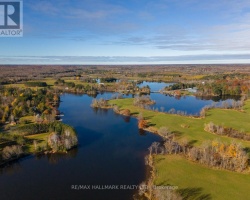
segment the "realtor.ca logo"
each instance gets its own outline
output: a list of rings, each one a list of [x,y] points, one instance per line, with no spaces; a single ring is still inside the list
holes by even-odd
[[[0,37],[19,37],[23,36],[23,6],[22,1],[0,1]]]

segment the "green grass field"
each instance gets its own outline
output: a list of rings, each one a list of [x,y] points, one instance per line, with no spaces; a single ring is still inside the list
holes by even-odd
[[[35,151],[33,143],[33,140],[36,140],[38,145],[38,146],[42,146],[46,145],[48,139],[49,133],[41,133],[43,134],[38,134],[26,136],[25,138],[30,140],[30,141],[27,145],[27,149],[29,153],[34,153]]]
[[[118,105],[120,109],[130,109],[131,113],[135,116],[141,112],[145,118],[149,123],[151,130],[156,130],[163,126],[167,127],[176,134],[178,141],[184,138],[191,142],[195,145],[200,145],[203,141],[207,140],[211,140],[218,139],[222,141],[227,143],[233,140],[240,142],[246,147],[250,147],[250,142],[232,138],[217,135],[204,131],[204,124],[212,121],[216,124],[222,125],[234,128],[239,130],[243,130],[250,134],[250,100],[246,101],[246,105],[244,107],[244,112],[241,112],[234,110],[213,109],[208,111],[205,118],[201,119],[197,118],[192,118],[184,116],[175,115],[158,112],[151,111],[139,108],[133,105],[133,99],[119,99],[117,100],[110,100],[109,103]],[[188,125],[190,128],[184,128],[183,124],[184,125]]]
[[[22,117],[19,119],[20,123],[24,123],[26,121],[28,123],[34,123],[35,121],[35,117],[33,116],[24,116],[26,117]]]
[[[222,170],[212,169],[197,163],[194,163],[178,155],[158,155],[154,157],[156,173],[155,185],[174,185],[179,187],[181,193],[184,197],[184,199],[201,199],[205,200],[212,199],[220,200],[249,199],[250,193],[250,175]],[[242,145],[249,148],[250,146],[250,142],[217,135],[204,131],[204,124],[211,121],[217,124],[226,126],[245,131],[250,134],[250,125],[249,121],[250,117],[250,101],[245,101],[244,112],[241,112],[233,110],[213,109],[208,111],[205,118],[201,119],[168,114],[146,110],[133,106],[133,99],[120,99],[118,100],[110,100],[109,103],[118,105],[120,109],[129,109],[134,116],[141,112],[149,123],[153,131],[163,126],[167,127],[172,131],[176,133],[178,141],[184,138],[194,145],[199,145],[204,141],[217,139],[227,143],[232,141],[236,141],[242,143]],[[182,125],[188,125],[190,128],[186,128]]]
[[[179,155],[169,155],[165,156],[161,155],[158,155],[154,158],[156,170],[156,174],[155,185],[166,185],[170,184],[178,187],[180,191],[184,196],[189,196],[185,199],[194,199],[196,200],[200,199],[231,200],[244,200],[249,199],[250,193],[250,174],[243,174],[229,171],[212,169],[187,160]],[[204,194],[203,198],[200,197]]]

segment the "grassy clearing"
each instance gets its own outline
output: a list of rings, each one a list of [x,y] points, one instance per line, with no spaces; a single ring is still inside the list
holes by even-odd
[[[97,84],[98,83],[88,83],[81,80],[76,80],[72,78],[66,77],[62,78],[60,78],[66,82],[64,83],[71,82],[75,83],[75,85],[79,84],[84,85],[84,86]],[[46,85],[54,86],[54,84],[57,80],[58,79],[45,78],[47,79],[42,79],[38,81],[46,82],[48,84]],[[65,86],[66,88],[66,85]]]
[[[187,160],[179,155],[169,155],[165,156],[161,155],[158,155],[154,158],[156,170],[156,174],[155,185],[165,185],[169,184],[177,186],[182,190],[184,194],[189,196],[188,200],[189,199],[201,199],[196,197],[198,197],[201,195],[211,195],[212,199],[220,200],[241,199],[249,199],[250,192],[249,188],[250,184],[250,176],[247,174],[242,174],[228,171],[212,169]]]
[[[116,100],[110,100],[109,103],[118,105],[120,109],[129,109],[134,116],[135,116],[142,112],[144,117],[149,122],[151,130],[156,130],[163,126],[167,127],[176,134],[178,140],[186,139],[194,145],[200,145],[203,141],[207,140],[211,140],[218,139],[224,142],[228,143],[234,140],[242,143],[246,147],[250,147],[250,142],[217,135],[209,133],[204,130],[204,124],[212,121],[216,124],[231,127],[235,129],[242,130],[250,134],[250,125],[249,121],[250,117],[250,103],[249,99],[244,107],[244,112],[241,112],[233,110],[213,109],[208,111],[206,118],[202,119],[192,118],[188,117],[169,114],[158,112],[151,111],[139,108],[133,105],[133,99],[120,99]],[[190,127],[189,128],[185,128],[184,124]]]
[[[41,133],[43,134],[38,134],[26,136],[25,138],[29,140],[28,144],[26,145],[27,149],[28,152],[30,153],[34,153],[35,151],[33,143],[34,140],[36,140],[38,145],[41,146],[45,146],[46,144],[48,139],[49,133]]]
[[[8,87],[16,87],[21,88],[25,88],[27,87],[23,84],[8,84],[3,86]]]
[[[33,116],[24,116],[26,117],[22,117],[19,119],[20,123],[25,123],[23,122],[30,123],[35,123],[35,117]]]

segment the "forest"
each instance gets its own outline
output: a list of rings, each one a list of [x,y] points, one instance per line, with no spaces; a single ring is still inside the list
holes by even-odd
[[[1,130],[0,137],[0,164],[2,165],[26,155],[44,152],[65,152],[76,146],[78,142],[77,136],[75,130],[71,127],[58,121],[58,117],[59,113],[58,108],[60,101],[60,97],[58,92],[52,89],[46,88],[47,84],[43,82],[27,82],[26,86],[25,88],[13,87],[2,87],[0,90],[0,126]],[[40,87],[35,89],[31,87]],[[42,142],[41,143],[41,135],[42,136]]]

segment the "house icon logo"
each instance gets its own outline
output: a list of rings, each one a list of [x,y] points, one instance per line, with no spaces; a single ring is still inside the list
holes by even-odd
[[[11,37],[22,36],[23,31],[22,28],[23,24],[22,23],[23,21],[22,16],[23,18],[22,7],[22,1],[7,1],[3,2],[0,2],[0,37]]]

